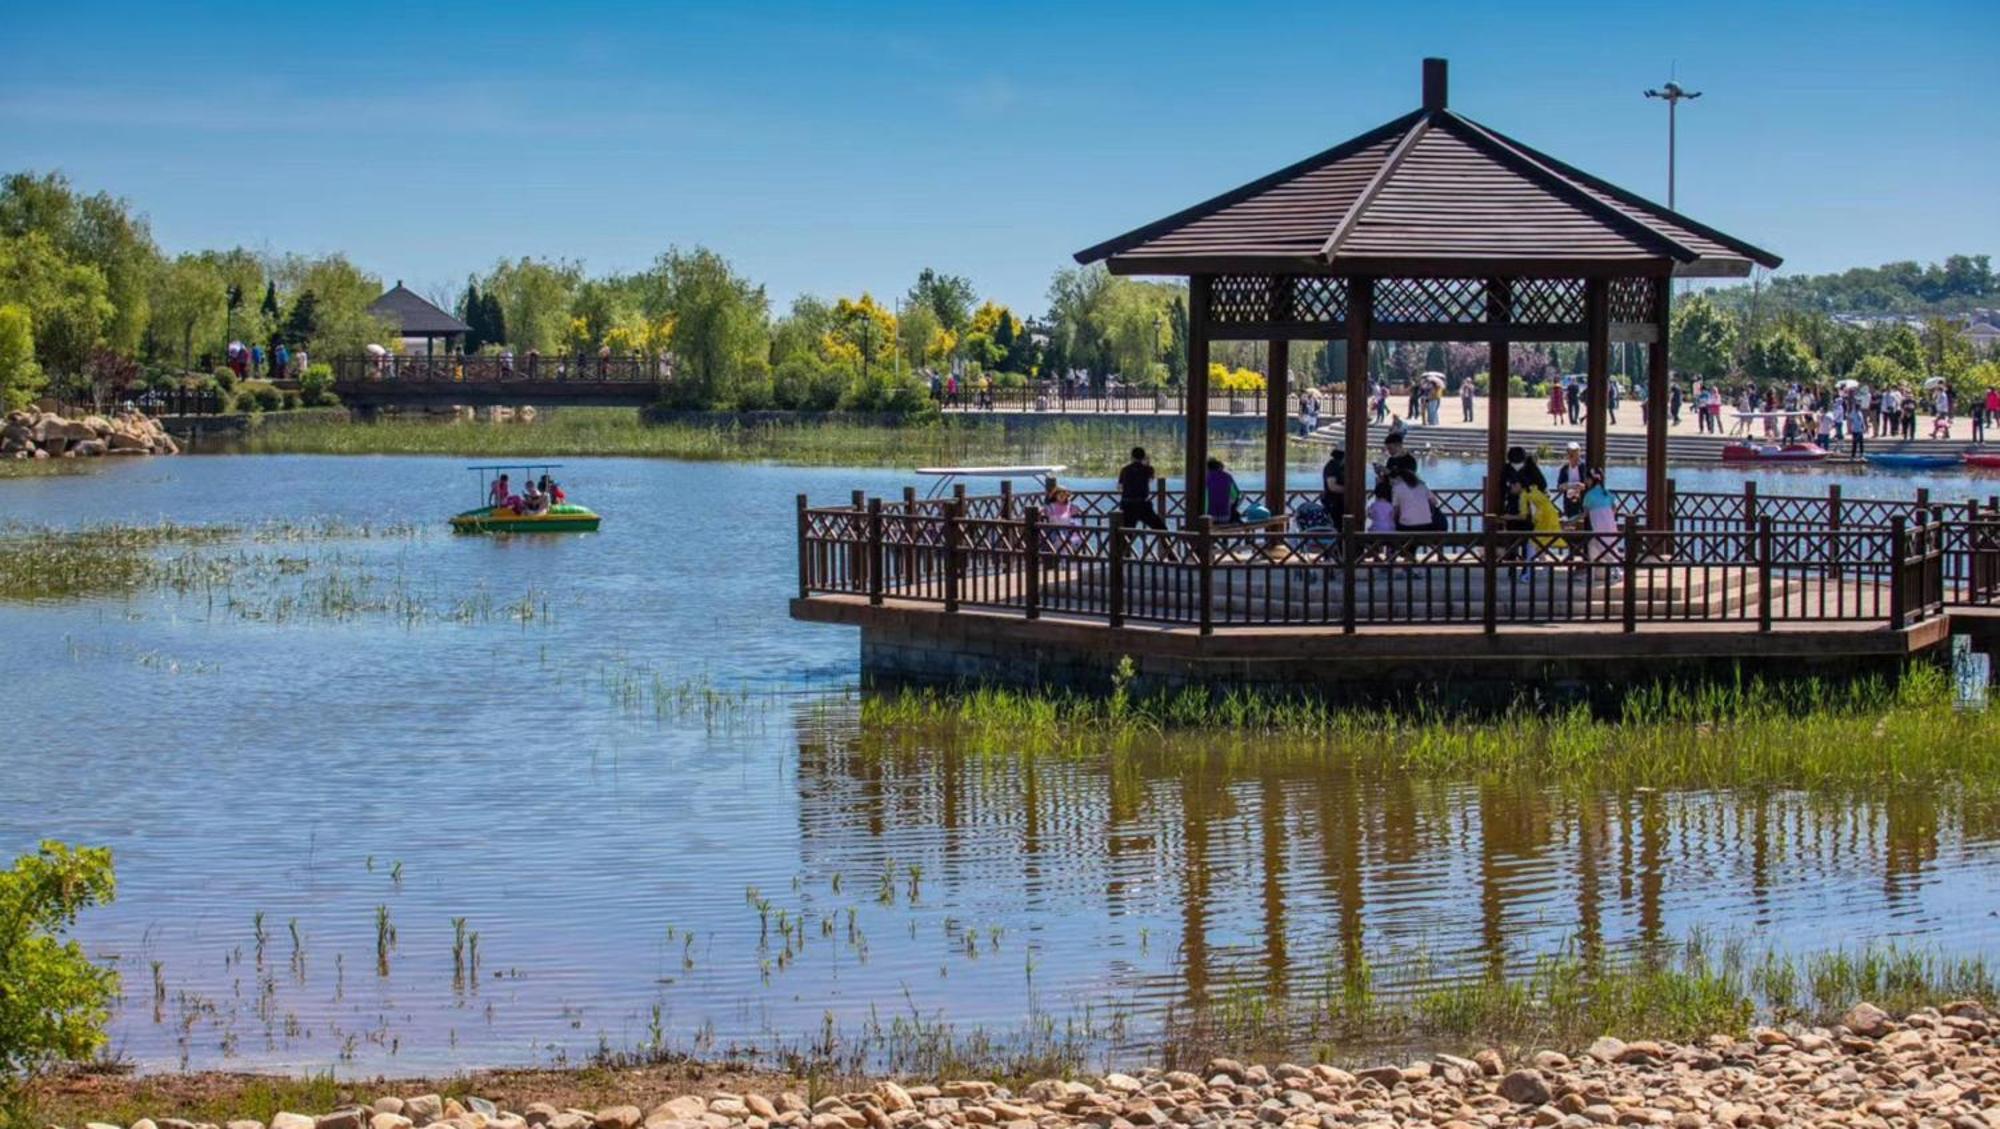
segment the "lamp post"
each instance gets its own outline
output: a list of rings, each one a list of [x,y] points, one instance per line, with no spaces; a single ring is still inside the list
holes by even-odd
[[[1670,210],[1675,210],[1676,123],[1678,103],[1701,97],[1701,92],[1687,91],[1676,82],[1670,81],[1660,88],[1645,90],[1644,95],[1649,99],[1660,99],[1666,101],[1669,107],[1669,142],[1668,167],[1669,177],[1668,206]]]

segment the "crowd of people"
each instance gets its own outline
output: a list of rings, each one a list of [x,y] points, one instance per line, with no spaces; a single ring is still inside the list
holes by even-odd
[[[1535,535],[1518,539],[1509,547],[1516,575],[1539,560],[1546,563],[1565,557],[1614,564],[1622,554],[1620,501],[1608,485],[1603,469],[1586,464],[1580,444],[1570,443],[1552,479],[1522,446],[1510,447],[1503,473],[1501,528]],[[1246,497],[1222,458],[1210,457],[1203,471],[1204,514],[1217,526],[1267,527],[1281,520],[1294,532],[1331,539],[1347,510],[1350,465],[1343,448],[1336,444],[1322,468],[1320,493],[1280,516]],[[1382,455],[1353,486],[1368,491],[1362,531],[1371,534],[1449,532],[1450,513],[1422,478],[1418,458],[1406,449],[1407,432],[1397,426],[1385,437]],[[1127,528],[1161,530],[1168,528],[1155,502],[1156,472],[1143,448],[1134,448],[1118,475],[1118,510]],[[1078,519],[1068,491],[1049,481],[1044,500],[1044,520],[1055,525],[1071,525]],[[1567,537],[1571,532],[1589,532],[1589,538]],[[1400,555],[1414,555],[1414,546],[1404,546]]]

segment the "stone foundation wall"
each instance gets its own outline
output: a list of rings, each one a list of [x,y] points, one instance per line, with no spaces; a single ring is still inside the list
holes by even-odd
[[[1671,657],[1562,659],[1545,657],[1400,660],[1373,658],[1202,658],[1133,654],[1135,693],[1174,692],[1192,686],[1216,690],[1245,689],[1315,696],[1350,704],[1437,703],[1468,708],[1502,708],[1530,695],[1556,703],[1585,703],[1612,710],[1633,687],[1652,683],[1759,678],[1774,681],[1808,677],[1825,681],[1874,676],[1897,678],[1910,660],[1898,656],[1757,657]],[[993,685],[1107,694],[1123,655],[1000,638],[944,638],[879,626],[861,628],[861,661],[864,683],[872,687]]]

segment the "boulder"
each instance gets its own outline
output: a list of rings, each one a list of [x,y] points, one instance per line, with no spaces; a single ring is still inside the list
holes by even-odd
[[[1516,1104],[1537,1106],[1547,1103],[1551,1097],[1551,1090],[1546,1080],[1538,1069],[1518,1069],[1504,1076],[1499,1084],[1499,1093]]]
[[[1879,1037],[1889,1031],[1892,1021],[1888,1013],[1872,1004],[1864,1001],[1856,1004],[1843,1015],[1841,1023],[1853,1032],[1871,1038]]]
[[[443,1101],[439,1095],[433,1093],[405,1099],[401,1113],[412,1120],[415,1126],[422,1127],[440,1118],[443,1114]]]
[[[92,438],[71,443],[66,453],[78,457],[95,457],[105,455],[109,450],[105,441],[97,438]]]
[[[596,1129],[639,1129],[643,1121],[642,1113],[636,1106],[620,1105],[605,1108],[598,1111],[595,1118]]]
[[[80,422],[99,437],[107,436],[113,429],[113,423],[102,415],[91,415],[83,418]]]
[[[153,441],[149,434],[133,428],[123,428],[116,430],[109,430],[102,441],[114,449],[132,448],[141,449],[150,449]]]
[[[286,1111],[280,1111],[273,1115],[269,1123],[270,1129],[315,1129],[316,1122],[314,1118],[309,1116]]]
[[[315,1119],[315,1129],[362,1129],[362,1114],[359,1109],[349,1108],[322,1115]]]

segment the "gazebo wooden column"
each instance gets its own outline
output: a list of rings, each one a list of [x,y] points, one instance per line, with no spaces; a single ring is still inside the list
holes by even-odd
[[[1609,397],[1609,281],[1601,276],[1586,280],[1587,386],[1586,392],[1584,461],[1591,468],[1602,469],[1605,464],[1607,441],[1606,432]]]
[[[1205,465],[1208,456],[1209,368],[1210,345],[1209,336],[1211,276],[1195,274],[1189,278],[1188,348],[1186,386],[1184,521],[1191,525],[1205,509]]]
[[[1363,529],[1367,502],[1368,354],[1374,296],[1374,280],[1364,276],[1349,279],[1346,306],[1346,376],[1344,397],[1345,471],[1344,496],[1350,527],[1357,531]]]
[[[1489,385],[1487,397],[1487,468],[1485,513],[1491,522],[1505,511],[1506,493],[1504,482],[1507,467],[1506,454],[1508,446],[1510,371],[1509,345],[1503,329],[1510,317],[1508,283],[1500,278],[1487,281],[1487,311],[1493,335],[1489,342]]]
[[[1673,507],[1668,488],[1668,440],[1670,383],[1669,342],[1671,279],[1662,275],[1651,280],[1655,335],[1648,347],[1647,429],[1645,475],[1647,491],[1647,527],[1654,530],[1669,530],[1673,523]]]
[[[1287,408],[1288,388],[1289,340],[1276,338],[1268,342],[1267,369],[1265,468],[1265,505],[1274,516],[1286,513],[1285,502],[1289,418]]]

